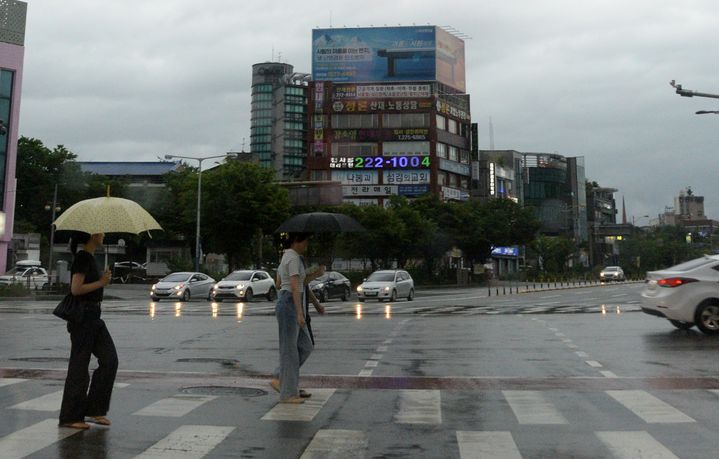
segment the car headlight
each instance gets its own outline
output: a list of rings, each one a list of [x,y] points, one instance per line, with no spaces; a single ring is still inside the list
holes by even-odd
[[[174,287],[175,290],[179,290],[183,288],[184,288],[184,284],[179,284]]]
[[[320,289],[324,287],[324,284],[322,283],[318,283],[320,284],[316,284],[314,288]]]
[[[361,285],[357,287],[357,292],[361,292],[363,291],[363,287]]]
[[[238,284],[236,287],[236,289],[241,290],[245,288],[245,285],[243,284]]]
[[[390,288],[391,287],[387,286],[385,288],[384,286],[384,291],[386,292],[390,290]]]
[[[155,291],[156,287],[156,284],[153,284],[151,287],[151,291]]]
[[[217,290],[218,289],[218,285],[216,283],[213,287],[213,290]]]

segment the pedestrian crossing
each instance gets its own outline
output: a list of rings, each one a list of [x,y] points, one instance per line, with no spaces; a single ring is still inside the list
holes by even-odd
[[[130,437],[113,440],[138,458],[166,458],[195,459],[225,455],[248,441],[245,431],[265,431],[278,442],[277,435],[304,436],[290,456],[310,459],[331,457],[354,458],[379,456],[388,453],[380,446],[386,431],[413,432],[420,428],[428,445],[440,444],[445,457],[474,458],[528,458],[544,455],[534,441],[538,431],[551,451],[553,443],[587,445],[593,450],[575,452],[577,457],[656,458],[663,459],[682,457],[682,446],[675,443],[682,434],[707,441],[698,451],[715,451],[719,449],[719,421],[706,403],[719,403],[719,390],[612,390],[588,392],[560,390],[492,390],[474,391],[407,389],[353,389],[305,388],[313,394],[303,405],[277,404],[275,393],[255,398],[219,395],[168,394],[165,389],[151,391],[153,400],[143,398],[142,408],[131,404],[114,406],[110,414],[115,422],[107,435],[120,431],[134,419],[142,419],[144,435],[155,435],[154,439],[138,444]],[[41,380],[0,378],[0,406],[5,424],[0,424],[0,458],[23,458],[44,451],[41,457],[51,457],[53,449],[74,438],[82,438],[81,431],[57,427],[58,391],[38,395],[38,389],[46,387]],[[229,409],[241,413],[241,418],[229,424],[226,416],[218,415]],[[121,384],[129,398],[128,391],[148,392],[134,384]],[[24,394],[34,394],[17,403],[9,402]],[[390,439],[397,444],[404,440],[401,434]],[[278,447],[271,440],[266,448]],[[357,410],[375,404],[373,409]],[[15,431],[8,431],[8,420]],[[291,426],[303,426],[293,431]]]
[[[430,316],[437,315],[482,315],[572,313],[598,313],[605,312],[609,309],[624,312],[634,312],[642,310],[637,302],[628,301],[610,306],[593,303],[581,303],[561,304],[555,302],[532,304],[519,304],[512,302],[486,304],[442,305],[419,305],[415,303],[401,301],[396,303],[378,302],[332,302],[324,304],[326,314],[331,315],[375,316],[414,315]],[[233,317],[239,320],[253,316],[275,316],[275,305],[269,302],[253,303],[210,303],[202,302],[174,303],[166,302],[148,306],[136,305],[102,305],[106,312],[118,312],[136,314],[147,314],[154,319],[165,317],[176,319],[187,316]]]

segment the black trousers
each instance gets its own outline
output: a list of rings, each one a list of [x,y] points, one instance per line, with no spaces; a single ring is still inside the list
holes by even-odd
[[[68,324],[71,340],[71,352],[59,419],[62,424],[84,421],[85,416],[105,416],[108,411],[118,365],[118,359],[114,343],[102,319],[92,319],[79,324]],[[91,381],[89,374],[89,364],[91,355],[95,355],[98,360],[99,367],[93,372]]]

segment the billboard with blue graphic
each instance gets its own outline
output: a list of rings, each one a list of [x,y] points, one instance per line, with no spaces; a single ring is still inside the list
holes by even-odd
[[[313,29],[313,46],[312,71],[314,81],[353,82],[434,81],[439,81],[461,91],[465,91],[464,42],[434,25],[412,27],[359,28],[347,29]]]

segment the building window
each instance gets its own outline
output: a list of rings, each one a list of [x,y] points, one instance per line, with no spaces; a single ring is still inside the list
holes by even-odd
[[[10,125],[12,91],[14,74],[13,71],[0,69],[0,118],[6,128]],[[9,130],[4,134],[0,134],[0,190],[5,190],[5,181],[7,157],[9,137]],[[4,193],[0,193],[0,208],[4,208]]]
[[[306,89],[302,87],[296,87],[288,86],[286,87],[285,88],[285,95],[292,96],[305,96],[306,94]]]
[[[448,159],[454,161],[459,161],[458,148],[454,146],[449,146],[448,151]]]
[[[291,121],[285,121],[284,126],[285,130],[305,130],[305,128],[304,123]]]
[[[444,116],[440,115],[436,115],[436,119],[437,129],[444,130],[446,130],[446,119]]]
[[[261,110],[255,110],[253,111],[251,116],[254,118],[265,118],[263,117],[271,118],[272,116],[272,110],[267,110],[263,109]]]
[[[252,92],[253,94],[258,93],[272,93],[273,89],[273,85],[271,84],[259,84],[254,86],[253,85]]]
[[[438,185],[441,186],[447,185],[447,174],[444,172],[439,172],[437,175],[437,177]]]
[[[469,152],[465,150],[461,150],[460,153],[460,162],[467,164],[471,163],[470,162],[470,154]]]
[[[375,156],[377,154],[378,148],[377,144],[373,143],[332,143],[332,156],[339,157],[371,156]]]
[[[333,129],[356,129],[375,128],[379,127],[378,120],[378,116],[374,114],[334,114],[331,119]]]
[[[273,98],[272,93],[257,93],[252,95],[252,100],[253,102],[258,101],[272,101]]]
[[[272,109],[272,102],[270,101],[253,101],[252,104],[252,110],[265,109]]]
[[[329,180],[329,179],[328,175],[329,171],[321,170],[312,170],[311,173],[311,180],[316,181],[322,181]]]
[[[285,104],[285,113],[305,113],[306,109],[306,106],[302,105]]]
[[[382,147],[384,157],[385,156],[412,155],[418,155],[422,156],[429,155],[430,151],[429,141],[413,141],[401,142],[383,142]]]
[[[443,158],[447,158],[447,145],[439,142],[436,145],[436,156],[439,157]]]
[[[458,122],[452,119],[448,119],[448,131],[453,134],[458,134]]]
[[[285,147],[293,148],[302,148],[304,145],[304,141],[302,140],[285,139],[284,144]]]
[[[411,128],[428,127],[429,123],[429,114],[423,113],[400,113],[396,114],[382,114],[382,126],[385,128]]]

